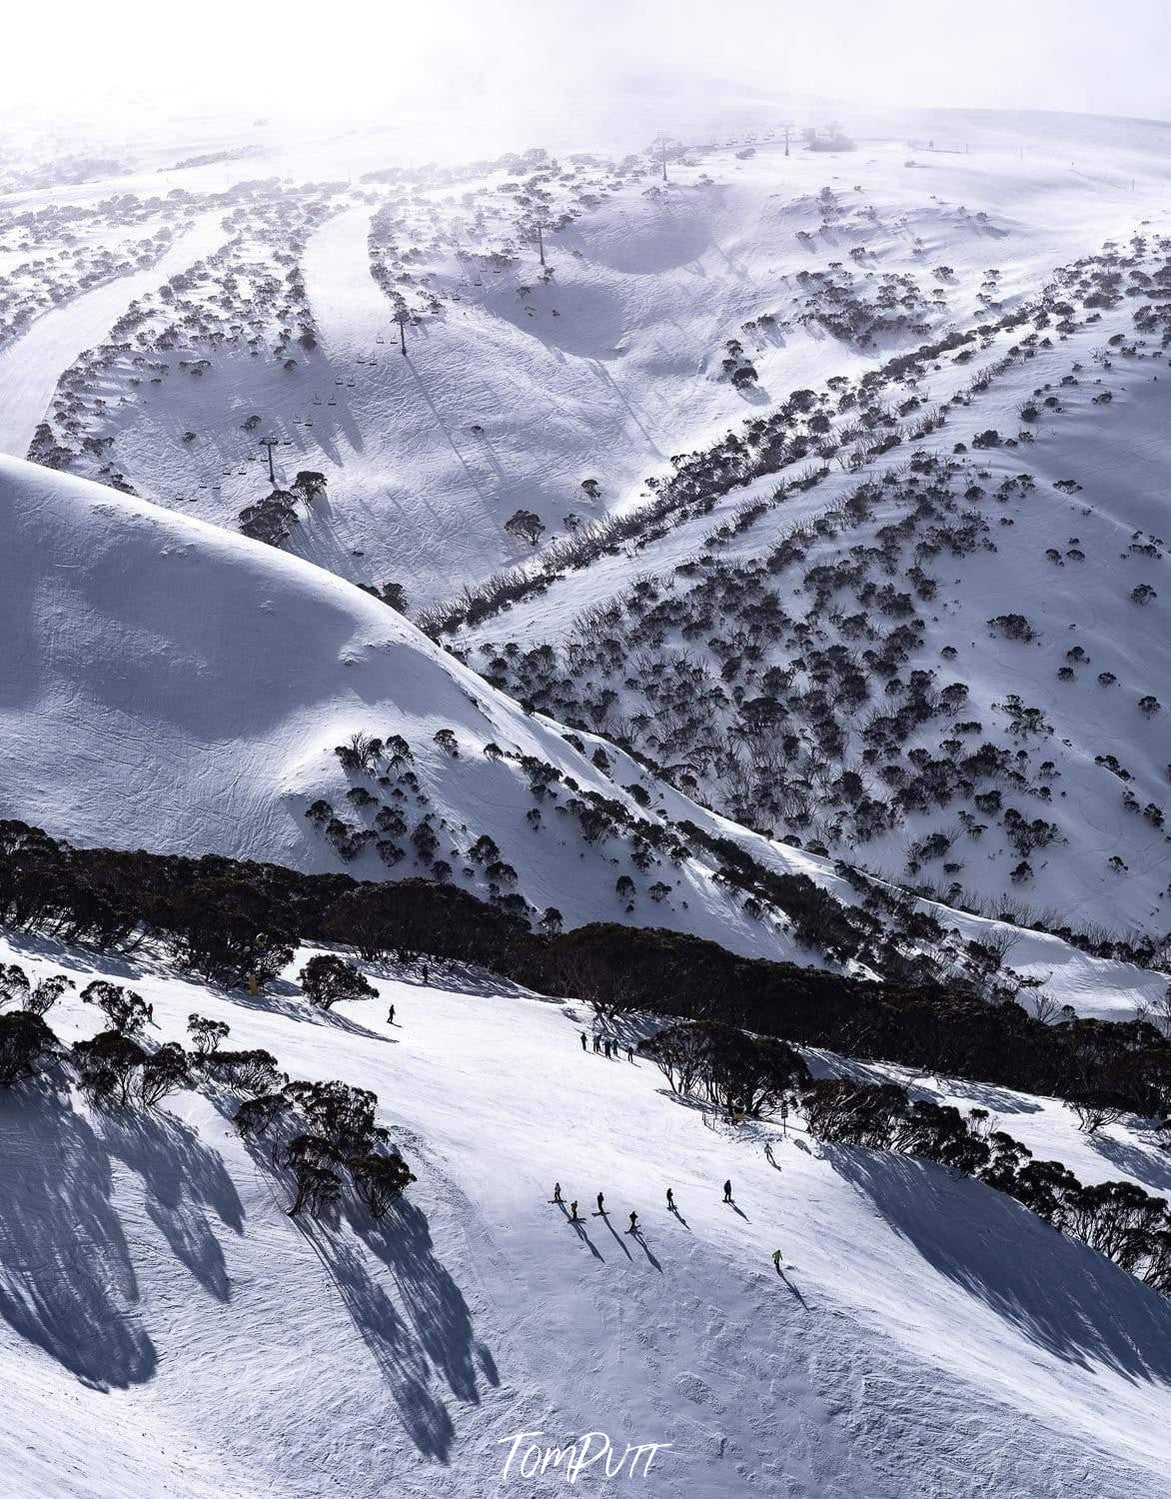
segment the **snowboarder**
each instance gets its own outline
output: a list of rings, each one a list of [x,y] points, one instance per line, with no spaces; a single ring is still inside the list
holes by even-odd
[[[668,1211],[675,1212],[675,1204],[673,1190],[669,1186],[666,1190],[666,1202]]]
[[[633,1234],[637,1232],[637,1214],[633,1209],[630,1214],[630,1224],[627,1232]]]
[[[775,1269],[779,1275],[781,1271],[782,1254],[780,1250],[776,1248],[772,1255],[772,1261]]]
[[[732,1188],[730,1179],[725,1181],[724,1188],[724,1194],[723,1201],[730,1204],[733,1200],[732,1195]]]
[[[583,1030],[580,1034],[581,1044],[583,1052],[588,1051],[586,1034]]]
[[[560,1184],[559,1182],[555,1182],[552,1201],[557,1204],[561,1204],[563,1200]]]
[[[389,1007],[388,1016],[388,1024],[393,1026],[395,1015],[395,1005],[391,1004]]]
[[[599,1215],[604,1215],[604,1196],[603,1192],[599,1191],[596,1201]]]
[[[578,1214],[578,1201],[574,1199],[571,1203],[571,1209],[569,1217],[569,1222],[577,1222],[581,1221]]]
[[[601,1049],[601,1039],[596,1033],[593,1038],[593,1051],[596,1053],[600,1053]]]

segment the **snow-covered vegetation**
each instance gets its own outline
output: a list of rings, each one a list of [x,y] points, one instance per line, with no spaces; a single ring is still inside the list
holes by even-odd
[[[14,135],[0,164],[0,955],[0,1487],[16,1496],[472,1496],[560,1493],[591,1429],[627,1451],[624,1483],[651,1495],[1159,1495],[1164,1487],[1171,1336],[1171,787],[1168,538],[1171,249],[1164,125],[965,114],[873,128],[862,113],[777,123],[757,127],[409,164],[378,130],[277,142],[261,117],[233,132],[201,120],[113,145]],[[584,1492],[612,1487],[597,1463],[576,1475]]]

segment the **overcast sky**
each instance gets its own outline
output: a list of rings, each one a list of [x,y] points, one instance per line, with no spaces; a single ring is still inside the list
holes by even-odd
[[[1171,118],[1171,0],[989,0],[961,5],[945,0],[838,0],[837,5],[770,0],[424,0],[359,3],[355,0],[200,0],[185,6],[138,0],[96,6],[89,0],[58,0],[49,10],[23,3],[2,22],[8,60],[3,106],[20,102],[45,114],[101,99],[112,122],[128,109],[136,91],[147,90],[178,111],[201,107],[302,113],[319,119],[343,111],[376,115],[423,106],[522,119],[529,106],[592,114],[613,97],[686,97],[696,104],[740,89],[758,96],[826,96],[872,104],[1059,110]]]

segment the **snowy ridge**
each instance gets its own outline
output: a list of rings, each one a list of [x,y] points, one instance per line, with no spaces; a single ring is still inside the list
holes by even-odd
[[[578,836],[573,817],[545,810],[543,826],[527,820],[536,804],[518,765],[484,757],[486,743],[540,761],[642,818],[639,805],[551,726],[527,715],[385,606],[319,568],[199,522],[16,460],[0,460],[0,609],[9,649],[0,663],[0,736],[8,765],[0,811],[84,844],[263,859],[312,870],[339,867],[337,853],[304,814],[325,796],[346,814],[348,828],[375,840],[372,806],[383,793],[372,778],[347,776],[333,751],[357,733],[403,736],[412,747],[418,788],[403,798],[409,826],[431,818],[442,857],[453,847],[460,859],[486,833],[513,867],[535,916],[554,905],[568,924],[623,917],[611,854]],[[732,893],[714,884],[712,862],[689,857],[657,875],[672,882],[669,898],[642,901],[636,919],[712,937],[742,951],[790,957],[795,949],[784,933],[746,917]],[[355,875],[386,876],[387,866],[369,846],[351,866]],[[372,804],[357,810],[345,797],[358,780]],[[454,755],[433,742],[444,727],[454,733]],[[406,833],[400,875],[416,868]],[[657,876],[634,870],[645,885]]]

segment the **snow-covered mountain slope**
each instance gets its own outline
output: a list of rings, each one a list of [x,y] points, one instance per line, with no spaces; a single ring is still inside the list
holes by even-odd
[[[888,943],[935,974],[967,973],[969,944],[1004,946],[1015,972],[1047,981],[1046,995],[1085,1014],[1124,1016],[1158,1001],[1160,973],[1076,949],[1057,938],[925,903],[930,929],[907,936],[913,906],[893,891],[876,908],[829,860],[763,837],[710,812],[596,735],[577,735],[519,707],[428,640],[394,611],[334,576],[271,548],[79,480],[14,460],[0,460],[0,738],[5,760],[0,816],[18,818],[75,843],[197,855],[211,852],[375,879],[421,874],[443,878],[540,921],[552,907],[567,925],[614,920],[692,932],[745,954],[882,972]],[[739,849],[750,883],[728,881],[728,849]],[[808,903],[814,886],[825,892],[825,912]]]
[[[421,173],[367,171],[349,180],[250,182],[204,220],[206,252],[132,307],[64,373],[33,452],[229,528],[269,489],[263,438],[273,438],[278,487],[302,470],[324,475],[324,488],[286,490],[288,549],[363,583],[397,582],[429,632],[453,624],[469,665],[561,722],[621,739],[678,786],[731,818],[983,910],[1124,933],[1167,931],[1163,683],[1168,672],[1161,491],[1166,487],[1164,343],[1169,264],[1160,125],[957,117],[840,153],[784,152],[771,140],[677,151],[664,184],[646,158],[527,156]],[[40,319],[0,360],[27,393],[77,332],[86,297]],[[529,549],[502,524],[518,508],[530,509],[556,540],[524,564],[550,580],[461,592]],[[628,530],[588,540],[564,529],[570,512],[584,523],[620,516]],[[939,465],[908,480],[906,462],[931,452]],[[396,345],[395,307],[407,315],[407,357]],[[637,519],[649,476],[656,496],[645,523]],[[1002,638],[1025,619],[1032,641]],[[29,427],[27,396],[8,407]],[[940,694],[964,689],[955,713]]]
[[[538,918],[553,906],[567,923],[622,919],[695,932],[747,953],[798,956],[784,920],[758,920],[744,910],[735,890],[714,879],[720,861],[682,844],[672,822],[691,813],[716,833],[723,825],[670,790],[672,818],[658,817],[633,761],[608,757],[518,707],[420,634],[400,615],[339,578],[273,549],[97,486],[15,460],[0,460],[0,733],[5,764],[0,811],[79,843],[270,860],[309,870],[346,868],[367,879],[420,872],[454,881]],[[755,838],[761,853],[783,871],[804,872],[809,862]],[[357,734],[363,758],[357,765],[349,748]]]
[[[309,467],[327,475],[330,501],[305,515],[290,544],[300,553],[361,582],[401,581],[415,606],[448,596],[525,556],[527,546],[501,529],[517,507],[535,510],[551,536],[564,533],[567,515],[588,522],[637,502],[647,477],[670,473],[670,456],[710,442],[732,422],[775,409],[794,390],[865,372],[896,351],[1037,292],[1057,265],[1161,210],[1160,126],[1119,139],[1104,125],[1060,152],[1048,133],[956,117],[974,151],[921,149],[892,133],[844,154],[784,150],[777,141],[681,151],[664,184],[647,158],[517,156],[509,171],[484,166],[279,189],[284,204],[327,198],[333,213],[302,243],[286,243],[316,338],[312,351],[251,347],[239,331],[256,277],[240,267],[184,290],[184,302],[139,299],[150,315],[130,340],[69,372],[64,387],[83,398],[81,431],[56,430],[78,472],[121,475],[138,492],[228,526],[263,490],[266,474],[258,437],[278,437],[279,478]],[[394,306],[411,313],[406,359],[399,353]],[[543,267],[533,226],[545,224]],[[104,445],[85,452],[81,436]]]
[[[836,384],[805,402],[826,433],[821,469],[772,463],[758,436],[745,447],[716,449],[696,460],[696,480],[628,542],[552,579],[506,610],[486,599],[483,620],[461,631],[471,661],[499,685],[562,719],[614,735],[660,764],[670,778],[742,821],[772,830],[796,830],[813,847],[999,910],[1039,905],[1067,923],[1165,932],[1167,921],[1165,691],[1168,676],[1164,490],[1171,474],[1164,434],[1170,389],[1165,349],[1171,241],[1145,231],[1061,273],[1044,298],[951,352],[937,350],[874,387]],[[851,428],[849,461],[830,468]]]
[[[584,1430],[607,1433],[621,1455],[629,1444],[668,1443],[636,1486],[649,1495],[807,1496],[1018,1495],[1136,1499],[1164,1491],[1171,1311],[1135,1280],[991,1190],[906,1158],[819,1147],[770,1125],[730,1130],[668,1096],[657,1069],[582,1053],[577,1033],[589,1016],[461,972],[371,971],[380,998],[315,1013],[290,981],[255,999],[201,988],[138,958],[113,961],[18,939],[0,950],[32,971],[128,984],[153,1005],[154,1039],[182,1040],[192,1011],[228,1023],[232,1047],[266,1047],[291,1075],[367,1086],[419,1180],[380,1226],[349,1206],[334,1226],[291,1221],[286,1178],[230,1129],[231,1095],[181,1091],[156,1110],[90,1110],[70,1091],[24,1085],[0,1095],[0,1367],[7,1411],[0,1469],[6,1493],[105,1499],[152,1493],[181,1496],[456,1496],[560,1493],[564,1477],[525,1481],[504,1467],[515,1438],[561,1448]],[[1015,1134],[1045,1117],[1045,1147],[1082,1169],[1089,1148],[1045,1101],[986,1090],[977,1100]],[[1108,1176],[1148,1178],[1141,1139],[1111,1125]],[[71,993],[48,1016],[63,1041],[94,1034],[98,1016]],[[585,1215],[577,1232],[549,1199],[555,1180]],[[584,1493],[608,1491],[600,1464],[581,1473]],[[641,1238],[623,1233],[631,1208],[640,1214]],[[610,1217],[590,1216],[600,1190]],[[730,1177],[736,1205],[720,1201]]]

